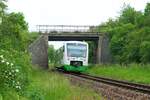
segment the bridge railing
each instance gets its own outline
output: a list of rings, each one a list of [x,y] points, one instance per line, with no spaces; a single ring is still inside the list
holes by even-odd
[[[94,33],[99,32],[97,30],[97,26],[93,26],[81,25],[83,26],[79,25],[81,26],[77,25],[37,25],[36,27],[38,32],[43,33]]]

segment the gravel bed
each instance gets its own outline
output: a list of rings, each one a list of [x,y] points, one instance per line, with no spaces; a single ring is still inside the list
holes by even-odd
[[[131,90],[119,87],[106,84],[102,83],[96,82],[82,78],[75,76],[66,74],[65,76],[67,76],[69,80],[70,80],[72,84],[80,86],[84,86],[85,87],[94,89],[95,91],[96,92],[101,95],[102,95],[104,100],[150,100],[150,95],[142,93],[141,93]]]

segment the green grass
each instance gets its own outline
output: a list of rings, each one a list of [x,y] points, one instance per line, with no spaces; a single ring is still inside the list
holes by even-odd
[[[34,70],[32,73],[31,79],[32,81],[31,85],[29,86],[27,90],[26,95],[27,96],[32,100],[50,100],[100,100],[100,96],[93,91],[84,87],[78,87],[71,85],[68,79],[58,74],[46,71],[38,70]],[[38,99],[39,98],[41,99]]]
[[[146,84],[150,84],[150,65],[141,65],[135,64],[131,64],[127,66],[115,65],[97,65],[93,67],[91,67],[86,71],[90,74],[94,75],[107,77],[115,79],[123,80],[133,82],[141,83]]]
[[[47,71],[37,69],[33,69],[35,70],[32,70],[32,74],[30,76],[30,83],[26,89],[22,92],[22,95],[20,95],[16,92],[11,90],[10,91],[6,93],[5,93],[2,97],[0,93],[0,100],[35,100],[100,100],[100,96],[91,89],[87,88],[86,86],[80,87],[72,85],[67,78],[63,76],[56,73],[54,73]]]

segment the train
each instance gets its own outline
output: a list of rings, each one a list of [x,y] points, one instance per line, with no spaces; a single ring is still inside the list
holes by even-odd
[[[68,41],[64,42],[62,49],[63,51],[63,56],[62,61],[61,61],[63,65],[62,67],[64,71],[75,72],[84,72],[87,68],[88,64],[88,60],[89,46],[87,42],[81,41]]]

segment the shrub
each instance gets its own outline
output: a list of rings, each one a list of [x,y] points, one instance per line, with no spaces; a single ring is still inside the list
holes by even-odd
[[[28,99],[33,100],[45,100],[44,97],[43,93],[42,95],[42,90],[38,89],[40,87],[35,87],[37,88],[33,87],[31,88],[32,90],[26,92],[25,95]]]
[[[25,88],[28,83],[28,74],[30,70],[30,67],[27,66],[30,66],[29,57],[26,53],[22,52],[14,51],[16,50],[11,50],[11,53],[10,51],[0,50],[0,94],[4,92],[6,92],[10,90],[13,90],[17,92],[21,93]]]

